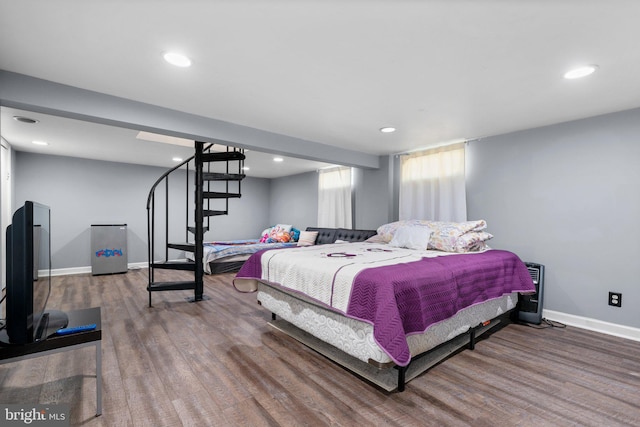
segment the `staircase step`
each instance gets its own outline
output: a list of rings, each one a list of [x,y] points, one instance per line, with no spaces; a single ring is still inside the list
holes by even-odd
[[[228,213],[228,211],[220,210],[205,210],[204,209],[203,214],[205,217],[210,216],[214,216],[227,215]]]
[[[244,174],[232,174],[224,173],[205,172],[203,175],[204,180],[211,181],[240,181],[247,176]]]
[[[232,151],[228,152],[218,152],[204,153],[202,156],[203,161],[206,162],[231,161],[234,160],[244,160],[246,156],[242,153],[238,151]]]
[[[190,261],[168,261],[164,262],[152,263],[151,266],[152,268],[161,269],[182,270],[189,271],[195,271],[195,263]]]
[[[180,251],[191,252],[195,252],[195,244],[193,243],[184,242],[180,243],[167,243],[167,247],[171,249],[182,250]]]
[[[151,292],[154,291],[184,290],[195,290],[195,281],[175,281],[173,282],[153,282],[147,287],[147,291]]]
[[[193,234],[197,233],[196,232],[196,228],[191,226],[187,227],[187,230]],[[209,228],[205,226],[204,228],[203,226],[203,232],[205,232],[209,231]]]
[[[203,194],[204,198],[213,199],[223,199],[236,198],[240,198],[242,194],[236,193],[217,192],[205,191]]]

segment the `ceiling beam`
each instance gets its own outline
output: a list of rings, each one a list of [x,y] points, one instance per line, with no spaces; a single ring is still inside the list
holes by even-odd
[[[379,156],[345,149],[325,144],[239,125],[215,119],[92,91],[7,71],[0,70],[0,105],[30,111],[114,126],[207,142],[219,143],[236,147],[292,157],[362,168],[379,168]]]

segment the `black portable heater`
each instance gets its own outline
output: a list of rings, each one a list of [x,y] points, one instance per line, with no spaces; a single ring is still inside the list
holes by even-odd
[[[520,295],[518,318],[521,321],[534,324],[540,324],[542,320],[544,272],[544,266],[540,264],[528,262],[524,262],[533,281],[536,290],[534,294],[524,295]]]

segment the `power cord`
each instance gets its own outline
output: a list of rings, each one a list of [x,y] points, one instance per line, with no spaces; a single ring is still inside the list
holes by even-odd
[[[540,325],[537,325],[525,322],[519,322],[520,324],[536,329],[558,328],[566,328],[566,325],[562,323],[554,321],[549,320],[545,318],[544,317],[541,321]]]

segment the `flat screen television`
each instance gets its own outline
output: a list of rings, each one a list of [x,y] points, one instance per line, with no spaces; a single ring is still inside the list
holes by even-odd
[[[50,238],[51,234],[50,207],[37,203],[28,201],[13,214],[12,224],[7,227],[6,234],[7,239],[6,256],[7,275],[5,312],[6,316],[6,328],[0,336],[0,342],[8,344],[27,344],[45,339],[67,325],[68,319],[65,313],[58,310],[46,310],[51,288],[51,253]]]

